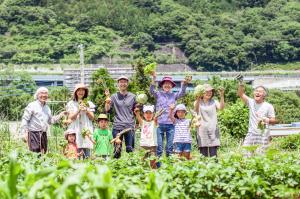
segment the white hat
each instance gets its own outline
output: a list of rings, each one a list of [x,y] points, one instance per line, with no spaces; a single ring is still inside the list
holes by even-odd
[[[148,111],[152,112],[153,114],[154,110],[154,105],[144,105],[143,107],[143,111],[144,113]]]
[[[42,87],[38,88],[34,95],[34,99],[37,100],[38,98],[39,93],[43,92],[47,92],[48,94],[48,89],[45,87]]]
[[[124,75],[120,76],[117,80],[118,83],[119,81],[119,80],[123,79],[129,81],[129,79],[125,76]]]

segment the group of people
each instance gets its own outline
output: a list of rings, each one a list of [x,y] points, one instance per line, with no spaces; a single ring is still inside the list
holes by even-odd
[[[89,90],[85,85],[81,84],[76,85],[73,94],[72,100],[67,103],[66,110],[56,116],[52,116],[50,109],[47,104],[48,94],[47,88],[42,87],[37,90],[35,94],[35,101],[31,102],[25,109],[22,119],[21,128],[22,135],[28,144],[30,151],[42,153],[46,153],[47,149],[47,130],[50,124],[57,122],[65,115],[67,119],[68,128],[65,132],[65,137],[68,143],[63,152],[67,157],[76,159],[80,157],[86,158],[90,156],[93,148],[96,155],[106,158],[112,154],[115,159],[121,157],[122,142],[124,138],[127,152],[133,152],[135,143],[135,138],[136,120],[141,131],[140,146],[147,150],[147,154],[151,154],[159,157],[163,155],[164,143],[164,139],[166,138],[165,152],[167,157],[174,153],[189,159],[191,158],[192,140],[191,132],[192,120],[187,118],[188,110],[184,104],[176,104],[177,100],[185,95],[187,86],[190,82],[192,77],[186,78],[182,81],[180,90],[176,92],[171,91],[176,85],[170,76],[164,77],[159,83],[160,90],[156,90],[156,73],[153,71],[150,89],[150,93],[154,96],[156,103],[155,105],[148,104],[142,105],[137,102],[134,94],[128,91],[128,86],[129,80],[126,76],[122,76],[117,79],[117,83],[119,91],[111,95],[107,89],[105,92],[106,97],[105,104],[105,109],[106,113],[101,113],[97,118],[97,126],[94,130],[93,122],[95,119],[95,106],[92,102],[87,100],[89,92]],[[217,151],[220,144],[220,132],[218,126],[217,111],[224,109],[225,104],[224,99],[224,89],[219,89],[220,102],[214,98],[215,90],[210,84],[204,84],[204,94],[195,99],[193,112],[198,116],[195,127],[197,131],[196,137],[198,148],[201,154],[208,157],[217,156]],[[255,88],[253,98],[248,97],[244,91],[244,84],[240,81],[238,89],[238,94],[243,101],[249,108],[249,126],[247,135],[244,142],[245,146],[268,143],[269,137],[267,130],[262,131],[259,125],[267,126],[275,123],[275,115],[273,106],[265,101],[267,94],[267,89],[262,86]],[[112,129],[109,129],[109,125],[108,114],[111,114],[114,109],[114,115]],[[158,165],[153,159],[150,166],[154,168]]]

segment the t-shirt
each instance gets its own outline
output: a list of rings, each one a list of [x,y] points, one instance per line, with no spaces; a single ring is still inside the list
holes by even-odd
[[[133,110],[136,103],[135,96],[135,95],[129,92],[125,95],[122,95],[119,91],[111,96],[112,107],[115,109],[115,113],[116,113],[114,117],[113,128],[117,130],[122,130],[127,128],[131,128],[134,129],[135,122]]]
[[[78,158],[78,154],[77,149],[78,149],[76,144],[70,143],[68,143],[64,151],[65,156],[70,159],[76,159]]]
[[[249,107],[249,123],[248,132],[259,134],[261,134],[261,130],[259,129],[258,128],[258,121],[264,117],[270,118],[274,118],[275,116],[275,112],[273,107],[270,103],[266,102],[263,102],[259,104],[256,103],[254,99],[250,98],[248,98],[247,106]]]
[[[103,130],[98,128],[94,131],[93,138],[95,142],[95,151],[96,155],[110,155],[112,151],[112,146],[110,142],[113,139],[112,134],[108,129]]]
[[[141,134],[140,145],[143,147],[150,147],[157,146],[157,126],[156,126],[154,121],[146,122],[148,121],[143,120],[143,123],[141,129]]]
[[[191,120],[189,119],[176,119],[175,122],[175,130],[173,143],[192,143],[192,139],[189,127]]]

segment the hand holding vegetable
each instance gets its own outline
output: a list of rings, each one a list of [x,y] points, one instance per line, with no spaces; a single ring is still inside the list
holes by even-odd
[[[194,94],[194,95],[196,98],[201,97],[205,94],[205,89],[203,85],[198,85],[195,87]]]
[[[152,74],[152,71],[153,73],[156,69],[157,65],[156,63],[150,63],[152,64],[147,64],[149,65],[145,66],[144,71],[145,74]]]
[[[183,82],[185,84],[189,84],[192,80],[192,76],[188,75],[189,76],[186,76]]]
[[[219,93],[220,96],[224,96],[224,91],[226,90],[222,87],[221,87],[218,89]]]

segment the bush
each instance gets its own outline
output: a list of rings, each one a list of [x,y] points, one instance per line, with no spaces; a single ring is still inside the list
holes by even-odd
[[[248,116],[249,112],[247,107],[246,107],[242,101],[238,100],[235,104],[230,105],[229,107],[225,107],[225,109],[218,114],[219,127],[220,127],[221,134],[225,133],[230,135],[235,138],[244,138],[248,131]]]
[[[272,140],[272,144],[276,149],[283,150],[300,150],[300,131],[298,134],[290,135],[285,137],[273,138]]]

